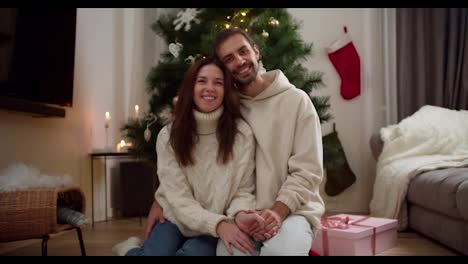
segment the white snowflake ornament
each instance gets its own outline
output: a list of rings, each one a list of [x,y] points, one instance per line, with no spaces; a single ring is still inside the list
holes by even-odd
[[[177,14],[177,18],[173,21],[173,25],[175,25],[175,30],[179,30],[185,25],[184,29],[185,31],[189,31],[190,30],[192,21],[193,21],[199,25],[200,21],[197,17],[196,19],[197,14],[201,12],[195,8],[188,8],[183,11],[178,12]]]

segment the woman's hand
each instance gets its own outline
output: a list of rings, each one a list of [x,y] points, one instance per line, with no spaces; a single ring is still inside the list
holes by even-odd
[[[157,222],[164,223],[165,219],[163,215],[163,211],[156,199],[153,203],[148,216],[147,219],[147,223],[144,235],[144,240],[146,240],[149,236],[154,226]]]
[[[235,221],[238,226],[244,233],[249,234],[254,230],[264,229],[265,225],[265,220],[258,212],[251,210],[248,211],[241,211],[236,214]]]
[[[219,236],[223,241],[226,248],[230,255],[234,254],[231,246],[232,245],[238,249],[245,254],[249,253],[253,255],[254,249],[252,242],[249,237],[243,232],[239,228],[236,224],[225,222],[227,221],[222,221],[217,226],[216,230]]]
[[[264,219],[265,219],[265,224],[263,228],[259,226],[253,229],[250,229],[249,235],[253,237],[255,241],[263,241],[271,238],[276,235],[278,230],[281,225],[282,221],[281,217],[276,211],[269,209],[265,209],[260,212],[260,216]]]

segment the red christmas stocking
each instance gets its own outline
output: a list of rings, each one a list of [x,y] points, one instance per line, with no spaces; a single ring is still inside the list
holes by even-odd
[[[349,35],[348,36],[346,26],[344,29],[345,33],[342,37],[334,42],[328,49],[328,55],[331,61],[338,73],[341,79],[341,87],[340,92],[343,98],[349,100],[359,95],[360,95],[360,90],[361,85],[360,76],[360,59],[358,54]]]

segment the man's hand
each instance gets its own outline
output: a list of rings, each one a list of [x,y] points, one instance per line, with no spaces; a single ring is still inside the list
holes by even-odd
[[[236,214],[235,221],[237,225],[244,233],[248,234],[257,229],[261,229],[265,227],[265,220],[260,216],[258,212],[251,210],[247,211],[242,211]]]
[[[248,233],[257,241],[263,241],[269,239],[275,235],[280,227],[285,218],[289,215],[290,211],[288,207],[284,203],[276,201],[271,209],[266,209],[261,211],[260,216],[265,219],[265,226],[263,229],[259,228],[252,230]]]
[[[250,235],[257,241],[263,241],[269,239],[275,235],[281,224],[281,217],[274,211],[270,209],[265,209],[260,212],[260,216],[265,219],[265,224],[264,228],[257,227],[257,228],[253,230],[248,234]]]
[[[247,235],[239,229],[239,227],[235,224],[229,223],[225,221],[221,221],[217,226],[216,231],[219,236],[223,241],[226,248],[230,255],[234,254],[231,246],[232,245],[238,249],[245,254],[249,253],[253,254],[254,248],[252,243]]]
[[[149,236],[155,224],[159,221],[160,223],[164,223],[165,219],[163,215],[163,211],[156,199],[153,203],[148,216],[147,220],[147,224],[144,235],[144,240],[146,240]]]

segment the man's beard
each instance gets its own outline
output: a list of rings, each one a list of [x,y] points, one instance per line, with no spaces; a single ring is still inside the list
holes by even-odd
[[[243,79],[237,78],[235,75],[233,76],[235,81],[238,85],[239,88],[243,86],[247,86],[255,80],[257,76],[259,67],[258,68],[258,64],[250,63],[249,68],[251,68],[252,71],[250,72],[249,76]]]

